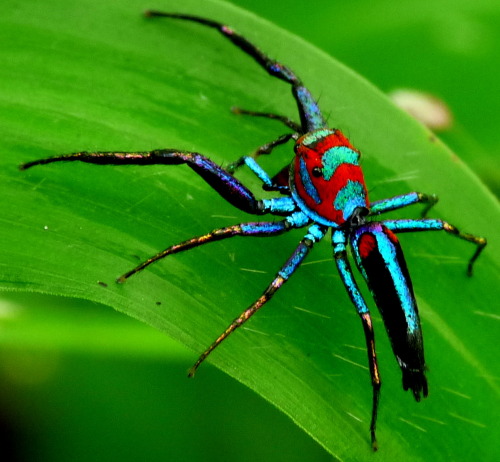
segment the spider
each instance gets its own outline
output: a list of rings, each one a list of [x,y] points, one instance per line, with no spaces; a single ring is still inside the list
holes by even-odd
[[[201,17],[183,14],[148,11],[145,16],[170,18],[190,21],[215,29],[253,59],[272,76],[290,84],[300,117],[300,124],[282,115],[237,109],[237,113],[274,119],[282,123],[292,131],[260,147],[253,156],[243,156],[224,169],[202,154],[174,149],[160,149],[147,152],[80,152],[32,161],[21,165],[22,170],[38,165],[62,161],[79,161],[103,165],[187,165],[199,175],[230,204],[247,213],[255,215],[271,214],[283,218],[277,221],[256,221],[224,227],[169,247],[118,278],[119,283],[164,257],[211,242],[238,236],[275,236],[297,228],[307,228],[307,232],[294,251],[259,298],[237,317],[226,329],[200,356],[189,372],[190,377],[216,347],[267,303],[297,269],[312,249],[330,230],[335,262],[342,281],[362,323],[365,337],[372,390],[372,407],[370,431],[373,450],[377,449],[376,426],[381,384],[375,348],[373,325],[369,310],[354,278],[346,249],[350,244],[356,265],[366,281],[380,312],[402,375],[403,390],[411,390],[416,401],[428,395],[422,333],[413,287],[401,247],[396,237],[397,233],[441,230],[476,245],[476,249],[468,264],[468,275],[472,274],[473,264],[486,245],[486,239],[459,231],[456,227],[442,220],[425,218],[426,213],[438,200],[435,195],[413,192],[373,202],[369,201],[360,161],[360,154],[339,129],[329,128],[316,100],[291,69],[269,57],[244,37],[222,23]],[[258,165],[256,158],[291,140],[294,141],[295,159],[272,178]],[[264,190],[277,192],[280,196],[260,200],[232,174],[244,164],[262,181]],[[421,219],[373,220],[381,214],[417,203],[425,204]]]

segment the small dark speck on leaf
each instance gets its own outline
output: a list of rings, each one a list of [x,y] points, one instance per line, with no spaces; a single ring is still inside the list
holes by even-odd
[[[161,305],[161,301],[157,301],[156,304],[157,306]]]
[[[108,284],[104,282],[101,281],[97,281],[98,284],[103,287],[108,287]]]

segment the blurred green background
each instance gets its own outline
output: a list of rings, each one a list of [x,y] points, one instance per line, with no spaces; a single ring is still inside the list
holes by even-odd
[[[192,360],[193,354],[156,331],[106,307],[82,301],[30,294],[3,294],[0,304],[0,456],[1,460],[142,460],[306,460],[314,461],[331,460],[331,456],[280,413],[253,393],[213,367],[206,367],[204,373],[208,378],[195,386],[185,379],[186,367]],[[305,10],[303,1],[270,2],[257,0],[234,2],[309,40],[364,76],[385,92],[400,88],[410,88],[432,93],[447,103],[455,119],[452,129],[439,134],[471,167],[498,196],[500,191],[498,153],[500,149],[498,76],[500,69],[498,49],[500,42],[500,6],[494,1],[447,1],[425,2],[409,0],[399,2],[356,0],[349,2],[317,0],[313,9]],[[143,6],[168,10],[167,0]],[[141,342],[141,352],[137,353],[133,347]],[[73,326],[66,337],[64,333],[68,325]]]

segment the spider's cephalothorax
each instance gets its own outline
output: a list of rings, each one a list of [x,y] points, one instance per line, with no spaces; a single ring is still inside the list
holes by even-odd
[[[185,164],[191,168],[225,199],[242,211],[256,215],[270,214],[280,216],[282,220],[243,223],[218,229],[169,247],[120,277],[117,282],[124,282],[127,278],[164,257],[210,242],[236,236],[273,236],[298,228],[307,227],[307,232],[295,250],[260,297],[229,325],[225,331],[204,351],[190,371],[190,375],[219,344],[263,306],[297,269],[311,249],[331,228],[333,252],[338,271],[363,325],[373,392],[373,400],[370,430],[373,448],[376,448],[376,421],[381,382],[377,364],[373,327],[370,313],[354,279],[345,248],[350,244],[358,268],[366,281],[381,314],[395,355],[402,372],[403,389],[412,390],[415,400],[428,396],[421,326],[411,280],[396,234],[401,232],[442,230],[476,245],[476,250],[469,262],[468,273],[472,274],[472,265],[486,245],[486,239],[460,232],[456,227],[442,220],[425,218],[374,221],[379,214],[418,203],[426,204],[423,216],[437,201],[436,196],[413,192],[370,203],[363,175],[359,162],[360,154],[339,130],[329,128],[314,98],[293,71],[280,63],[271,59],[245,38],[227,26],[215,21],[190,15],[149,11],[147,15],[192,21],[215,29],[250,56],[271,75],[289,83],[298,109],[300,124],[280,115],[237,109],[238,113],[278,120],[292,130],[258,149],[253,157],[245,156],[224,168],[198,153],[169,149],[140,152],[81,152],[28,162],[21,169],[61,161],[79,161],[105,165],[174,165]],[[272,178],[255,161],[260,154],[266,154],[291,139],[295,140],[295,159]],[[262,182],[264,190],[280,192],[279,196],[269,199],[258,200],[251,191],[232,175],[242,165],[248,166]]]
[[[368,198],[363,173],[359,163],[360,153],[352,147],[349,141],[339,130],[321,128],[300,136],[295,145],[295,151],[296,155],[291,167],[290,188],[292,196],[303,212],[312,220],[323,225],[337,228],[345,225],[358,207],[369,209]]]

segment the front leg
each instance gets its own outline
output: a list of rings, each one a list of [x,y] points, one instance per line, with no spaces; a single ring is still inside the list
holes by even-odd
[[[226,200],[234,206],[245,212],[257,215],[261,215],[269,212],[263,201],[256,199],[251,191],[224,169],[206,157],[198,153],[182,151],[171,149],[160,149],[147,152],[80,152],[36,160],[20,165],[21,171],[32,167],[56,162],[77,161],[101,165],[175,165],[186,164],[201,177]]]

